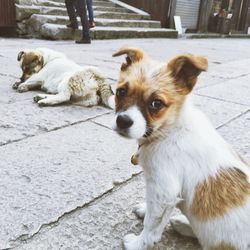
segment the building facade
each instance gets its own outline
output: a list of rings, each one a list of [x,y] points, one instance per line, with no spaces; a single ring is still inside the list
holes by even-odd
[[[170,28],[174,28],[174,16],[180,16],[183,28],[191,32],[197,31],[198,32],[207,32],[226,33],[230,32],[235,33],[247,33],[248,28],[250,25],[250,0],[121,0],[124,2],[150,13],[152,18],[161,21],[162,27]]]

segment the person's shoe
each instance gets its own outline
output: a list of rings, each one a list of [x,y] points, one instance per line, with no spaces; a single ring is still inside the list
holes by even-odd
[[[83,39],[77,40],[74,42],[77,44],[91,44],[91,40],[89,39],[81,38]]]
[[[78,29],[78,24],[76,23],[70,23],[65,26],[69,27],[67,28]]]
[[[89,28],[94,28],[96,25],[94,21],[89,21]]]

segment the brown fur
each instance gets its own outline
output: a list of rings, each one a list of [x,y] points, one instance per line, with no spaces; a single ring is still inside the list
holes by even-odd
[[[200,183],[196,186],[193,201],[191,208],[192,213],[201,221],[206,221],[222,216],[231,210],[231,209],[243,206],[250,195],[250,185],[245,174],[238,169],[234,168],[230,168],[228,169],[220,169],[215,177],[210,176],[204,182]]]
[[[150,127],[161,127],[165,125],[169,125],[173,123],[177,117],[180,109],[185,99],[186,94],[190,92],[193,87],[200,72],[207,69],[207,60],[202,57],[197,57],[190,55],[182,55],[175,58],[168,63],[157,69],[150,75],[147,73],[156,67],[158,63],[147,57],[145,53],[139,49],[135,48],[123,48],[112,55],[114,56],[127,55],[126,63],[122,64],[119,83],[117,89],[127,88],[127,93],[125,97],[121,98],[116,98],[116,111],[125,110],[131,106],[136,105],[139,107],[147,122]],[[155,111],[149,108],[149,103],[156,99],[161,101],[164,103],[164,107],[157,111]]]
[[[121,66],[121,70],[124,71],[131,65],[136,62],[138,62],[144,58],[145,56],[144,52],[141,50],[137,48],[133,48],[132,47],[128,48],[122,48],[111,56],[115,57],[120,56],[125,54],[127,55],[126,59],[126,63],[123,63]]]
[[[20,61],[22,60],[21,66],[23,73],[22,78],[21,76],[22,82],[23,82],[27,80],[33,74],[38,72],[42,69],[43,65],[43,57],[40,53],[30,52],[25,52],[21,51],[18,55],[18,61]]]
[[[178,91],[184,94],[191,92],[197,80],[198,75],[203,71],[207,71],[208,63],[206,58],[198,56],[195,57],[191,55],[187,54],[188,55],[184,55],[178,56],[171,60],[168,64],[168,69],[175,80],[178,87]]]
[[[172,101],[169,96],[162,91],[161,93],[160,91],[156,94],[152,93],[152,90],[150,89],[148,84],[143,84],[143,82],[129,82],[131,83],[120,84],[117,89],[124,87],[125,84],[128,90],[126,98],[122,98],[120,99],[116,97],[116,110],[125,110],[131,106],[136,105],[139,107],[142,113],[146,119],[149,125],[153,123],[157,120],[161,118],[167,111],[169,106],[171,105]],[[162,100],[162,102],[164,102],[166,106],[157,112],[153,112],[148,108],[149,102],[155,98]]]
[[[223,242],[219,244],[219,245],[209,248],[209,250],[236,250],[235,246],[234,248],[231,244],[228,244]]]

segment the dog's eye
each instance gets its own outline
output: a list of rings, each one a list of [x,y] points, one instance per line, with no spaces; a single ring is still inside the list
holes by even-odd
[[[33,63],[37,63],[38,60],[37,59],[33,59],[32,62]]]
[[[159,110],[163,107],[165,106],[163,102],[161,100],[157,99],[153,100],[149,105],[149,108],[153,110]]]
[[[124,88],[119,88],[121,89],[117,89],[116,94],[117,97],[120,98],[125,96],[127,92],[128,91]]]
[[[30,66],[28,65],[26,65],[22,67],[24,71],[28,71],[30,68]]]

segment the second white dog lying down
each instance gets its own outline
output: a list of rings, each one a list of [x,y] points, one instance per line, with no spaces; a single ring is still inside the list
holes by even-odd
[[[25,92],[30,90],[39,88],[48,94],[40,94],[33,98],[40,105],[54,105],[65,102],[72,101],[77,102],[84,106],[92,106],[100,103],[114,109],[114,95],[110,86],[107,82],[105,77],[94,67],[88,66],[82,67],[66,57],[64,54],[47,48],[38,48],[40,49],[27,50],[21,51],[18,55],[18,61],[20,61],[20,67],[22,68],[23,74],[21,78],[21,82],[16,83],[12,86],[20,92]]]

